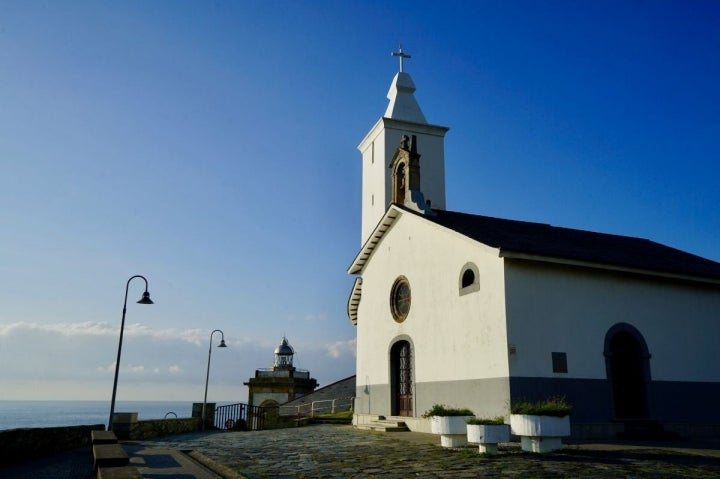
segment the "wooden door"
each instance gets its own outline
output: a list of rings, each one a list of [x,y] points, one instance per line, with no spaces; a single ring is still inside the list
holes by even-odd
[[[410,343],[406,341],[400,341],[393,346],[391,351],[392,379],[392,383],[391,387],[392,393],[393,415],[404,416],[413,416],[413,394],[412,371],[412,357]]]

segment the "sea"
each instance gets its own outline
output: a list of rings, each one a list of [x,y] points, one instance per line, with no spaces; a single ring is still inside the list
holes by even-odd
[[[23,428],[36,428],[80,425],[107,424],[109,417],[110,401],[30,401],[0,400],[0,430]],[[187,418],[192,416],[192,408],[193,402],[185,401],[172,402],[160,401],[117,401],[115,405],[115,412],[138,412],[138,420],[162,419],[166,417],[171,418]]]

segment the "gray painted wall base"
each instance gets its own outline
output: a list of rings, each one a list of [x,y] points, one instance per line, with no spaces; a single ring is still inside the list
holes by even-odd
[[[621,422],[615,416],[611,384],[606,379],[583,379],[514,377],[456,381],[419,383],[414,385],[414,417],[419,417],[436,403],[469,408],[479,416],[509,414],[508,396],[512,401],[525,400],[532,401],[554,396],[564,396],[573,406],[571,421],[575,424],[609,424]],[[648,404],[649,418],[664,424],[675,424],[693,425],[694,427],[720,425],[720,383],[695,382],[652,381],[648,387]],[[370,385],[356,387],[355,411],[360,414],[392,415],[391,392],[389,385]]]

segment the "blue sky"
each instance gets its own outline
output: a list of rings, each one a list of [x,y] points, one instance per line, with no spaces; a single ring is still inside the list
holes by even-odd
[[[309,369],[323,386],[354,373],[354,331],[345,314],[352,279],[345,272],[360,245],[360,141],[385,110],[387,89],[399,65],[389,54],[401,43],[412,56],[405,68],[417,85],[416,97],[429,122],[451,127],[445,141],[448,209],[649,238],[720,262],[720,143],[720,4],[710,1],[478,2],[195,1],[54,2],[0,0],[0,373],[0,399],[109,399],[126,280],[137,273],[146,276],[155,306],[137,306],[143,281],[131,282],[118,400],[202,400],[210,331],[222,328],[229,348],[213,351],[209,400],[245,400],[244,382],[260,367],[271,367],[273,349],[285,334],[296,349],[296,366]]]

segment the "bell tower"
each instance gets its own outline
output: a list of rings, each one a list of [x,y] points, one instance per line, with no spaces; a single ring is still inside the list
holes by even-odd
[[[393,52],[392,56],[399,57],[399,70],[392,82],[387,95],[389,102],[384,115],[378,120],[358,146],[362,156],[362,222],[361,245],[365,242],[392,202],[404,204],[406,199],[398,200],[393,189],[393,176],[403,172],[392,169],[397,148],[403,137],[416,139],[414,143],[420,143],[423,154],[422,176],[418,176],[420,185],[411,189],[423,194],[426,204],[435,209],[445,209],[445,200],[444,136],[450,128],[428,123],[414,95],[416,88],[411,76],[404,71],[404,60],[412,58],[400,48],[398,52]],[[406,179],[410,180],[410,171],[405,171]]]

